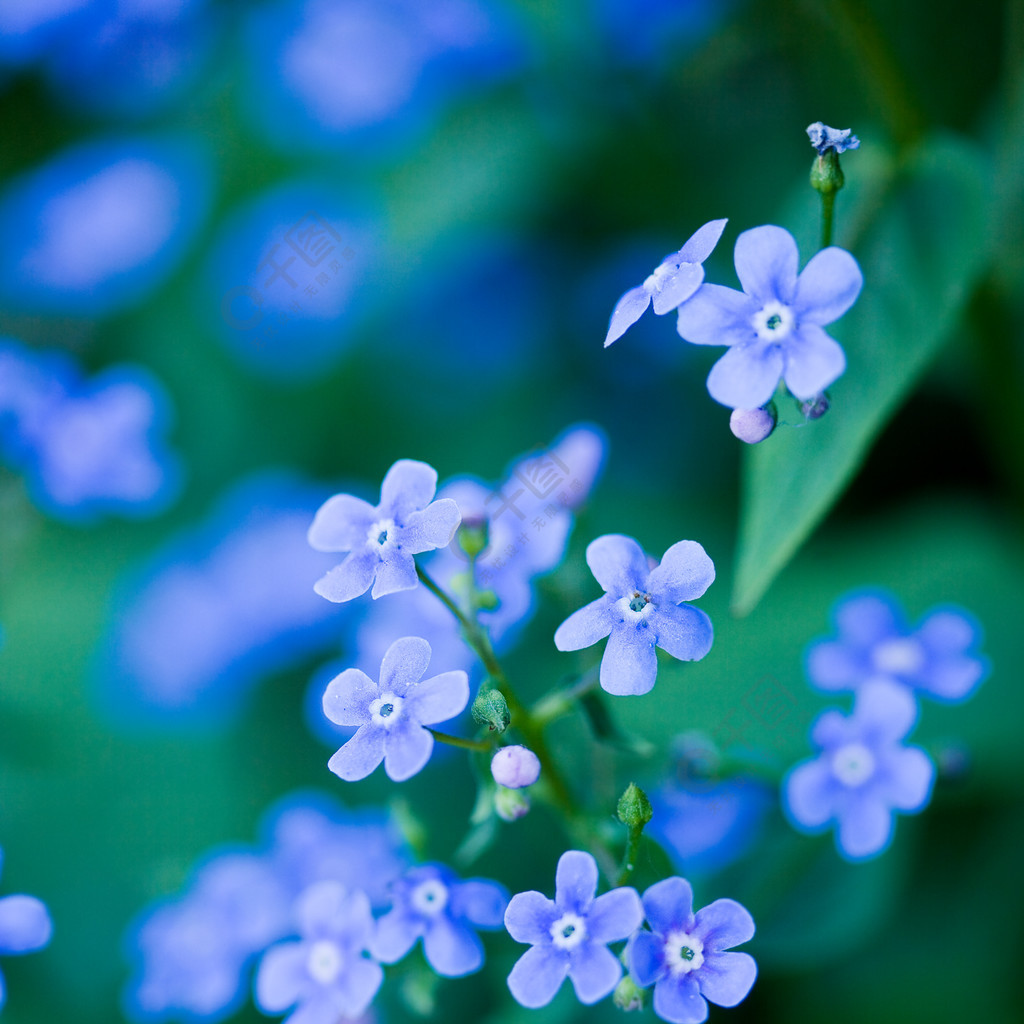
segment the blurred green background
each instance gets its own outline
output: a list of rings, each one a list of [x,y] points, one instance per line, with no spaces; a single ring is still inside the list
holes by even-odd
[[[169,440],[184,462],[185,482],[174,505],[152,518],[67,526],[37,510],[16,471],[0,469],[0,844],[4,852],[2,892],[32,892],[51,907],[56,935],[46,952],[4,961],[9,1022],[120,1020],[124,929],[148,902],[181,888],[196,860],[217,844],[253,842],[265,808],[297,787],[317,787],[353,805],[388,803],[398,789],[380,774],[347,787],[325,769],[330,750],[307,729],[302,705],[310,674],[342,648],[328,643],[254,679],[231,713],[194,723],[123,720],[97,703],[97,651],[120,615],[119,586],[171,539],[205,521],[223,492],[254,470],[285,467],[330,489],[375,486],[395,458],[425,459],[445,478],[466,472],[497,482],[511,460],[581,420],[599,425],[609,439],[605,473],[578,518],[564,567],[541,585],[539,609],[507,666],[532,699],[596,656],[558,656],[549,638],[567,613],[596,595],[581,553],[595,535],[624,531],[656,554],[684,536],[702,542],[719,575],[702,604],[717,627],[713,653],[698,665],[663,662],[652,694],[610,703],[619,725],[657,745],[649,762],[594,745],[580,716],[557,723],[550,740],[597,814],[608,814],[626,781],[658,778],[674,734],[697,727],[720,739],[748,693],[769,678],[793,701],[779,729],[744,720],[744,737],[777,772],[809,753],[805,730],[825,704],[801,674],[805,644],[828,631],[831,605],[853,587],[887,586],[915,619],[937,603],[959,603],[983,623],[993,675],[965,707],[926,706],[914,742],[967,751],[967,770],[940,783],[925,814],[899,820],[894,848],[869,864],[845,865],[830,840],[792,836],[776,810],[750,854],[697,889],[698,905],[729,895],[750,907],[760,931],[749,947],[762,972],[747,1002],[712,1019],[809,1021],[1019,1021],[1024,889],[1017,876],[1024,807],[1021,586],[1024,495],[1021,204],[1024,26],[1021,3],[815,2],[546,3],[481,4],[498,27],[493,67],[414,87],[395,132],[340,132],[273,123],[276,66],[260,59],[252,25],[269,4],[192,4],[210,28],[183,83],[141,111],[80,103],[45,60],[10,62],[0,78],[0,178],[11,183],[79,141],[172,136],[198,146],[208,169],[190,183],[211,198],[180,260],[142,296],[99,315],[8,302],[0,332],[39,350],[67,350],[91,373],[125,362],[148,367],[175,409]],[[669,318],[639,325],[607,352],[600,348],[613,303],[708,219],[730,217],[707,279],[734,285],[730,251],[740,231],[766,222],[787,225],[810,258],[819,232],[805,125],[817,120],[856,131],[863,145],[843,158],[848,187],[837,200],[837,241],[858,256],[866,281],[860,303],[834,330],[851,358],[827,418],[806,428],[781,428],[761,450],[743,452],[702,383],[717,353],[686,348]],[[224,327],[222,282],[241,281],[249,203],[287,182],[295,221],[326,194],[357,213],[352,302],[327,326],[321,364],[298,372],[306,342],[285,332],[265,347]],[[611,1004],[583,1009],[565,991],[540,1014],[515,1007],[502,980],[521,947],[496,934],[482,975],[438,985],[434,1020],[613,1020]],[[447,860],[461,840],[474,799],[472,774],[454,757],[400,786],[400,795],[429,832],[429,856]],[[567,843],[543,808],[502,833],[474,870],[518,889],[552,890],[554,862]],[[377,999],[381,1020],[416,1019],[395,983]]]

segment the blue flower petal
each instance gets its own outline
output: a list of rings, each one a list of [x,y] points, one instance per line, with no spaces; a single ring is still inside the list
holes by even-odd
[[[679,307],[677,321],[677,333],[688,343],[704,345],[732,345],[752,342],[757,336],[751,321],[759,307],[754,299],[740,291],[723,286],[705,283],[684,303]]]
[[[793,821],[803,827],[813,829],[822,827],[832,818],[834,811],[834,794],[832,774],[824,758],[817,758],[796,766],[790,773],[783,785],[783,805]]]
[[[614,990],[622,975],[622,966],[619,960],[606,946],[597,942],[585,941],[573,952],[570,963],[569,976],[579,1001],[585,1005],[590,1005],[604,998]]]
[[[364,548],[349,554],[339,565],[332,569],[313,585],[315,592],[333,603],[343,603],[361,595],[369,589],[375,578],[379,564],[379,557],[377,552]]]
[[[834,690],[851,689],[867,675],[864,656],[860,652],[853,650],[843,642],[825,641],[814,644],[807,652],[806,671],[812,684],[821,690]]]
[[[784,367],[784,355],[778,346],[751,344],[731,348],[713,366],[707,380],[707,387],[713,399],[728,407],[747,409],[759,408],[767,403],[775,392]]]
[[[561,855],[556,870],[556,893],[555,902],[558,909],[563,912],[569,911],[585,917],[595,896],[598,883],[598,871],[596,862],[592,855],[583,851],[570,850]]]
[[[643,893],[643,904],[647,920],[653,930],[664,935],[678,928],[689,930],[694,921],[692,910],[693,902],[692,887],[686,879],[674,875],[651,886]]]
[[[427,961],[437,974],[448,977],[460,977],[478,970],[483,963],[483,949],[481,941],[473,931],[441,913],[434,920],[424,936],[424,951]]]
[[[654,630],[625,621],[611,631],[600,666],[599,677],[601,687],[607,692],[617,695],[639,695],[649,692],[655,684],[657,665]]]
[[[687,262],[680,265],[677,271],[664,281],[661,290],[653,295],[653,310],[658,315],[664,315],[675,309],[691,297],[704,280],[704,267],[698,263]]]
[[[891,838],[893,823],[892,811],[881,798],[864,792],[850,800],[844,810],[839,824],[838,841],[840,850],[852,859],[860,859],[875,855],[883,850]]]
[[[380,558],[371,592],[372,599],[376,599],[394,593],[415,588],[418,584],[418,577],[413,556],[397,549],[392,549]],[[371,550],[370,554],[379,557]]]
[[[649,931],[640,931],[634,936],[629,945],[629,964],[631,973],[639,986],[645,988],[655,983],[665,970],[664,955],[664,939]]]
[[[755,934],[754,920],[744,906],[731,899],[718,899],[697,912],[695,933],[704,941],[705,949],[719,952],[749,941]]]
[[[407,636],[396,640],[389,646],[382,659],[380,671],[380,692],[390,692],[398,696],[404,696],[411,685],[417,683],[427,670],[431,656],[430,644],[420,636]]]
[[[461,520],[461,514],[455,501],[451,499],[443,499],[433,502],[423,510],[410,513],[406,518],[405,525],[398,535],[403,550],[411,554],[417,554],[443,547],[450,543]]]
[[[859,688],[856,695],[854,717],[864,733],[876,742],[897,742],[908,734],[916,722],[918,711],[917,703],[912,693],[902,685],[884,680],[870,680]]]
[[[701,545],[694,541],[685,540],[673,544],[665,553],[659,565],[649,575],[647,590],[657,603],[667,602],[675,604],[696,599],[703,595],[715,578],[714,564]]]
[[[902,811],[913,812],[921,810],[928,802],[935,776],[934,765],[924,751],[916,747],[900,747],[885,753],[884,760],[885,779],[880,780],[877,792],[889,805]]]
[[[889,637],[902,634],[906,631],[902,616],[894,601],[886,594],[866,593],[849,598],[837,606],[834,612],[835,625],[844,641],[859,646],[869,646]]]
[[[702,659],[710,651],[713,640],[713,628],[710,618],[700,609],[685,604],[680,606],[667,605],[659,607],[649,616],[650,629],[656,633],[657,645],[674,657],[683,661],[694,661]]]
[[[18,894],[0,898],[0,954],[21,954],[31,952],[42,948],[49,942],[53,930],[51,918],[45,905],[37,898],[27,895]]]
[[[627,938],[642,924],[644,917],[644,909],[638,894],[632,887],[619,887],[597,897],[589,909],[586,925],[588,938],[600,943],[607,943]]]
[[[413,720],[405,718],[386,730],[383,742],[385,767],[386,774],[395,782],[404,781],[421,771],[430,759],[434,743],[433,737],[428,730]]]
[[[792,394],[799,399],[808,400],[815,397],[831,384],[846,370],[846,359],[842,347],[818,326],[812,323],[802,323],[787,340],[784,377],[787,386]]]
[[[529,891],[513,895],[504,914],[505,927],[516,942],[535,944],[551,943],[550,928],[560,914],[555,902],[536,891]]]
[[[396,908],[377,919],[375,932],[371,940],[371,953],[379,960],[388,964],[396,963],[407,955],[426,929],[426,922],[422,917],[409,913],[403,908]]]
[[[650,303],[650,295],[642,285],[628,291],[621,297],[612,314],[603,347],[608,347],[624,334],[626,330],[640,318]]]
[[[569,956],[554,948],[535,945],[525,952],[515,964],[507,979],[509,989],[516,1001],[526,1008],[536,1009],[547,1005],[557,993],[569,971]]]
[[[371,716],[369,704],[381,694],[377,684],[361,671],[354,668],[348,668],[330,681],[323,696],[323,710],[328,719],[336,724],[349,727],[360,726],[368,722]]]
[[[465,918],[478,928],[496,929],[502,926],[507,906],[509,901],[507,892],[503,886],[495,882],[471,879],[456,885],[451,894],[450,910],[453,916]]]
[[[653,1006],[655,1014],[671,1024],[700,1024],[707,1018],[708,1012],[707,1002],[700,994],[696,981],[691,974],[680,977],[669,975],[659,981],[655,988]]]
[[[255,983],[255,999],[260,1009],[267,1013],[280,1013],[297,1003],[309,982],[307,971],[308,950],[304,942],[286,942],[272,947],[264,955],[260,963]]]
[[[595,578],[606,592],[616,598],[635,590],[645,590],[649,571],[647,558],[641,547],[633,538],[622,535],[612,534],[598,537],[587,546],[586,561]]]
[[[309,529],[308,538],[310,546],[319,551],[347,552],[355,550],[366,542],[371,526],[378,517],[376,509],[366,501],[347,494],[340,494],[332,497],[319,508]]]
[[[754,959],[746,953],[738,952],[721,952],[709,953],[705,951],[699,982],[701,994],[714,1004],[726,1007],[735,1006],[747,996],[756,979],[757,969]]]
[[[395,462],[388,471],[382,483],[379,509],[382,515],[388,516],[401,520],[411,512],[425,508],[431,501],[436,491],[437,479],[437,472],[426,463],[415,460],[402,459]]]
[[[467,673],[458,669],[439,675],[410,687],[406,699],[410,715],[424,725],[431,725],[447,721],[459,715],[468,704],[470,693]]]
[[[328,763],[329,769],[345,781],[357,781],[370,775],[384,759],[384,729],[371,723],[360,727],[354,735],[334,753]]]
[[[711,254],[718,242],[728,221],[726,217],[708,222],[698,229],[687,241],[679,251],[678,255],[679,261],[695,264],[702,264]]]
[[[783,228],[773,225],[764,225],[743,232],[737,239],[734,256],[736,271],[745,292],[762,305],[774,300],[791,306],[796,292],[799,257],[797,245],[792,235]]]
[[[799,320],[824,326],[831,323],[843,315],[855,303],[863,284],[863,277],[857,262],[849,252],[836,247],[829,247],[818,252],[808,263],[799,275],[793,306]]]
[[[615,610],[609,597],[605,595],[571,614],[555,631],[554,642],[559,651],[570,651],[583,649],[592,645],[608,635],[616,624],[621,620]]]
[[[352,1019],[359,1018],[365,1013],[384,980],[384,972],[378,963],[361,956],[352,956],[348,960],[343,973],[334,983],[335,987],[327,1014],[321,1010],[314,1015],[310,1013],[310,1024],[322,1024],[333,1019],[340,1011],[341,1019]],[[289,1018],[289,1024],[301,1024],[296,1013]]]

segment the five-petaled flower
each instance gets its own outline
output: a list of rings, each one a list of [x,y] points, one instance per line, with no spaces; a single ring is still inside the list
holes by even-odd
[[[321,881],[304,890],[295,904],[300,940],[283,942],[273,946],[264,954],[259,966],[255,986],[256,1002],[265,1013],[278,1013],[297,1006],[284,1024],[335,1024],[340,1018],[351,1019],[359,1017],[370,1005],[383,980],[383,968],[366,953],[374,926],[369,899],[361,889],[349,890],[336,881]]]
[[[935,772],[933,764],[922,749],[901,744],[914,725],[917,714],[917,702],[907,688],[887,680],[874,680],[864,683],[857,691],[853,713],[848,717],[833,709],[818,717],[812,728],[812,740],[821,750],[821,755],[792,769],[783,784],[784,805],[792,822],[801,829],[818,832],[833,821],[838,822],[837,846],[846,859],[859,860],[876,855],[886,847],[893,831],[893,810],[916,812],[928,803]]]
[[[505,914],[505,925],[514,940],[532,945],[515,964],[508,978],[508,986],[515,999],[524,1007],[537,1008],[547,1005],[554,997],[567,975],[572,982],[577,997],[584,1005],[593,1003],[611,994],[622,975],[620,960],[608,949],[608,943],[629,937],[642,923],[643,911],[639,895],[631,887],[620,887],[595,898],[598,880],[597,864],[590,854],[580,851],[568,851],[560,857],[556,872],[556,896],[554,901],[535,891],[520,893],[512,897]]]
[[[643,284],[628,291],[620,298],[613,312],[604,344],[607,348],[625,333],[628,328],[639,319],[653,301],[654,312],[660,316],[675,309],[695,292],[704,279],[703,263],[714,249],[727,223],[726,218],[706,223],[690,237],[680,250],[667,256]]]
[[[425,957],[434,971],[443,976],[456,977],[472,973],[480,968],[484,961],[483,946],[475,930],[500,928],[508,901],[507,891],[498,883],[483,879],[460,880],[449,868],[438,864],[428,864],[413,868],[393,884],[393,908],[378,920],[376,934],[371,944],[372,951],[383,963],[395,963],[409,952],[418,939],[422,938]]]
[[[694,344],[731,346],[712,368],[706,384],[713,399],[731,408],[755,409],[768,403],[782,378],[796,399],[812,400],[843,373],[847,362],[841,346],[822,329],[844,314],[856,300],[862,285],[862,275],[854,258],[842,248],[829,247],[818,252],[798,275],[799,254],[794,238],[782,227],[764,225],[741,233],[735,245],[735,267],[744,292],[718,285],[704,283],[678,310],[677,331],[683,339]]]
[[[349,553],[342,563],[331,570],[315,584],[315,591],[332,602],[344,602],[363,594],[372,585],[372,598],[416,587],[418,580],[414,555],[443,547],[451,541],[461,518],[458,506],[453,499],[432,500],[436,490],[437,472],[424,462],[406,459],[395,462],[386,475],[382,484],[379,504],[375,507],[353,495],[339,494],[332,497],[318,510],[308,534],[309,544],[317,550]]]
[[[811,143],[821,157],[830,149],[834,149],[839,154],[859,147],[860,143],[858,137],[851,134],[851,129],[835,129],[828,126],[819,121],[808,126],[806,130]]]
[[[942,606],[926,614],[915,629],[909,628],[898,605],[890,595],[880,592],[864,592],[847,597],[835,609],[833,616],[838,637],[813,643],[807,653],[807,673],[812,683],[822,690],[847,690],[873,679],[890,679],[936,699],[948,702],[959,701],[971,695],[987,674],[987,661],[976,652],[981,638],[980,629],[963,610]]]
[[[462,670],[451,671],[420,681],[430,661],[431,649],[427,641],[419,637],[404,637],[394,642],[384,654],[378,683],[357,668],[346,669],[329,683],[323,698],[323,711],[331,721],[343,726],[358,726],[357,731],[330,759],[328,768],[344,780],[353,781],[366,777],[384,760],[386,773],[393,781],[404,781],[419,772],[430,758],[434,740],[427,726],[449,720],[463,711],[469,700],[468,675]]]
[[[605,535],[592,541],[585,552],[588,565],[606,594],[570,615],[555,632],[555,645],[562,651],[583,649],[608,636],[608,642],[600,665],[600,684],[606,691],[619,695],[638,695],[650,691],[655,682],[657,667],[656,646],[680,660],[700,660],[710,651],[714,632],[708,615],[684,602],[700,597],[715,578],[714,564],[697,541],[681,541],[669,547],[657,568],[650,569],[647,556],[635,540],[624,535]]]
[[[735,1006],[749,994],[757,973],[755,961],[747,953],[726,951],[751,939],[755,931],[754,921],[745,907],[730,899],[719,899],[694,914],[692,889],[688,881],[679,877],[670,877],[648,888],[642,898],[646,918],[651,930],[640,931],[631,940],[628,950],[631,974],[639,986],[654,986],[653,1008],[657,1015],[672,1024],[698,1024],[706,1019],[708,1012],[707,1000],[725,1007]]]

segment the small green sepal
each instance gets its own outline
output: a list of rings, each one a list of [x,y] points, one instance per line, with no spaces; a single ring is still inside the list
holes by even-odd
[[[643,829],[653,816],[653,811],[649,800],[644,791],[631,782],[618,801],[617,814],[620,821],[632,831]]]
[[[509,726],[511,719],[511,715],[505,698],[501,691],[493,688],[481,689],[471,706],[471,713],[474,720],[479,724],[487,726],[489,730],[502,734]]]

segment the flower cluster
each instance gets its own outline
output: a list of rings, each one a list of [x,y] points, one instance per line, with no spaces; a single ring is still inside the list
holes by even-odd
[[[784,783],[784,804],[789,817],[798,828],[817,831],[835,821],[837,847],[847,859],[858,860],[878,855],[892,841],[893,811],[917,812],[929,802],[936,768],[924,749],[903,744],[918,718],[917,692],[949,702],[967,698],[985,676],[986,663],[976,650],[981,635],[969,617],[959,610],[944,607],[928,613],[915,631],[908,630],[892,597],[878,592],[855,594],[840,602],[833,614],[839,638],[814,642],[808,651],[807,670],[813,684],[824,690],[853,690],[855,707],[848,717],[835,710],[824,712],[812,726],[811,737],[821,754],[793,768]]]
[[[91,522],[106,514],[147,515],[164,509],[176,493],[179,471],[176,459],[166,450],[163,439],[168,419],[168,404],[158,383],[139,367],[115,367],[87,381],[71,357],[59,352],[36,353],[16,343],[0,339],[0,457],[24,474],[33,500],[55,518],[73,522]]]

